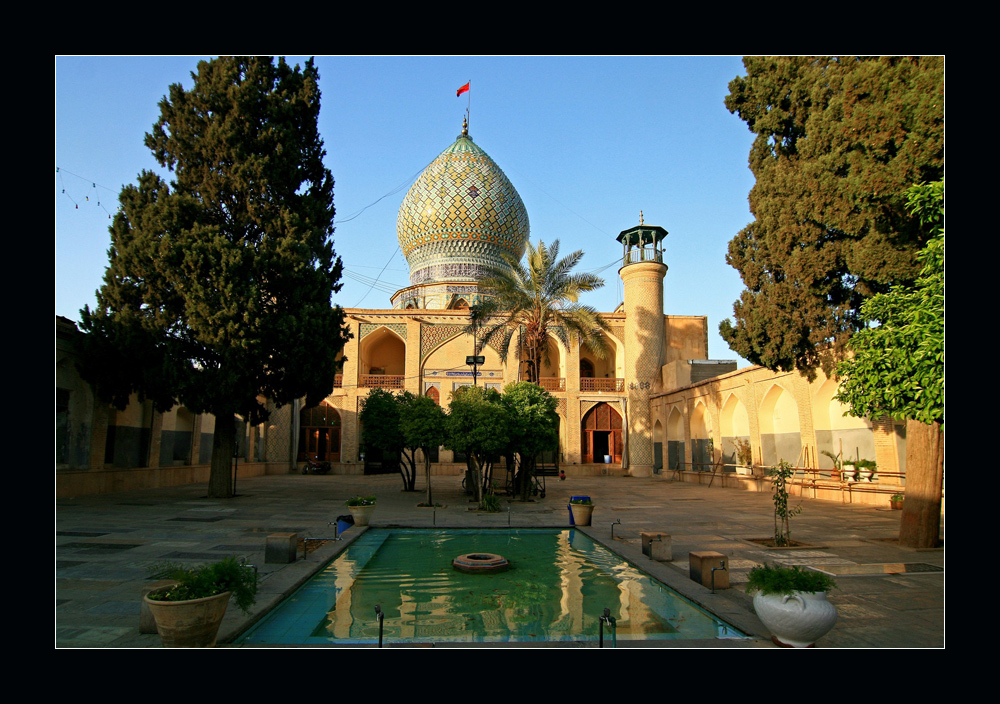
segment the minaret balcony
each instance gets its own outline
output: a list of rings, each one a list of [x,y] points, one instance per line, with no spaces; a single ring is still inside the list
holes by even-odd
[[[627,265],[644,262],[650,262],[663,263],[663,250],[655,247],[642,247],[640,248],[633,248],[626,251],[623,260],[623,265]]]

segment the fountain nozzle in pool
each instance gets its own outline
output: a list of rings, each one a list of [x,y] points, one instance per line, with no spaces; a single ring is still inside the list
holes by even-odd
[[[469,553],[454,558],[453,563],[453,568],[457,570],[469,573],[492,572],[507,569],[510,565],[507,559],[500,555],[489,553]]]

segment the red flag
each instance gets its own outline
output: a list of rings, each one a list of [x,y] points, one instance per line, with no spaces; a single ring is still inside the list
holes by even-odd
[[[456,97],[460,96],[464,93],[470,90],[470,82],[462,86],[457,90]]]

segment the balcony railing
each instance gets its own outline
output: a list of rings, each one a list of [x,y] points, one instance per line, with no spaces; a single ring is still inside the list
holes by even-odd
[[[360,386],[367,388],[400,389],[404,388],[404,375],[372,375],[361,375],[361,381]]]
[[[566,390],[565,378],[551,377],[540,377],[539,384],[545,391],[552,391],[561,392]]]
[[[580,382],[581,391],[616,392],[623,392],[625,379],[621,378],[601,378],[581,377]]]
[[[640,248],[634,248],[627,251],[624,256],[624,265],[643,262],[657,262],[662,263],[662,251],[653,247],[644,247]]]

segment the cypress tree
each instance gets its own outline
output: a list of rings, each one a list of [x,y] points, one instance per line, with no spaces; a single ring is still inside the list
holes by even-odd
[[[914,183],[939,181],[943,176],[943,111],[944,69],[942,57],[748,57],[743,60],[748,75],[732,80],[725,103],[756,135],[748,162],[757,180],[748,198],[754,219],[730,243],[726,261],[739,271],[747,288],[734,305],[735,321],[723,320],[719,332],[734,351],[753,363],[778,370],[800,369],[812,378],[818,366],[831,374],[852,333],[861,328],[860,305],[872,295],[887,291],[891,285],[912,283],[920,269],[916,256],[927,240],[927,232],[906,208],[906,190]]]
[[[135,184],[124,186],[112,225],[108,265],[95,310],[83,309],[80,371],[101,396],[123,409],[133,392],[163,413],[179,402],[192,411],[216,416],[209,496],[232,496],[231,465],[235,440],[235,416],[253,425],[268,419],[267,400],[279,407],[303,396],[313,406],[333,389],[336,356],[348,339],[342,309],[331,305],[331,295],[340,289],[341,263],[333,248],[333,177],[323,164],[324,148],[316,126],[320,107],[319,74],[310,59],[303,68],[265,57],[227,57],[199,63],[190,91],[175,83],[160,103],[160,118],[144,139],[159,164],[174,175],[169,184],[154,172],[143,171]]]

